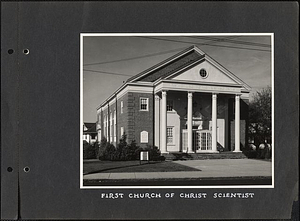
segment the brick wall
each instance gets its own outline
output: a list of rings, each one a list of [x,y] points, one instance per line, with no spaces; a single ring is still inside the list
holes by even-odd
[[[143,130],[148,132],[148,143],[149,145],[153,145],[154,141],[154,99],[153,94],[145,93],[137,93],[129,92],[127,95],[127,108],[128,120],[127,118],[128,126],[127,132],[128,138],[128,142],[135,140],[140,147],[144,147],[147,145],[145,144],[141,144],[140,141],[140,134]],[[140,98],[148,98],[148,102],[149,108],[148,106],[148,111],[141,111],[140,108]]]
[[[125,94],[117,100],[117,144],[121,138],[121,128],[122,126],[126,135],[128,134],[128,106],[127,108],[128,102],[128,94]],[[121,113],[121,102],[123,102],[123,113]]]

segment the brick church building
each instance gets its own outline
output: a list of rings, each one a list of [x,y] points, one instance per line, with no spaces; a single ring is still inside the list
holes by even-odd
[[[154,145],[158,147],[162,153],[176,152],[201,153],[217,153],[221,151],[229,151],[240,152],[247,144],[248,104],[250,88],[247,84],[195,46],[192,46],[148,69],[130,78],[106,100],[97,108],[97,128],[99,140],[104,137],[116,146],[123,133],[127,134],[127,141],[135,140],[139,146]]]

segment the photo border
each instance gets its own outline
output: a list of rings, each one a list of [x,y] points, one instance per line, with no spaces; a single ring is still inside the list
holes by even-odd
[[[150,189],[148,188],[157,189],[192,189],[203,189],[228,188],[226,189],[235,188],[275,188],[274,184],[275,178],[274,159],[275,155],[274,130],[274,70],[274,33],[80,33],[80,126],[79,124],[80,132],[80,189]],[[83,38],[88,36],[91,37],[101,36],[106,37],[120,37],[124,36],[128,37],[135,36],[172,36],[176,37],[185,36],[230,36],[236,35],[243,36],[271,36],[271,80],[272,102],[272,111],[271,109],[272,117],[272,180],[272,185],[230,185],[226,186],[222,185],[217,186],[84,186],[83,183],[83,136],[82,138],[83,130],[83,71]]]

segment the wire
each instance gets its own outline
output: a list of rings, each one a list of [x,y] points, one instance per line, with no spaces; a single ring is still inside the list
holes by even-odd
[[[98,70],[91,70],[83,69],[83,71],[93,72],[98,73],[109,74],[113,75],[128,76],[134,76],[132,75],[123,74],[119,73],[109,72]]]
[[[204,45],[218,47],[232,48],[239,49],[250,50],[259,51],[272,52],[269,50],[258,49],[250,48],[238,47],[230,46],[220,45],[216,45],[204,43],[200,43],[184,41],[175,40],[169,39],[165,39],[152,37],[136,36],[140,38],[145,38],[149,39],[165,41],[175,42],[184,43],[200,45]]]
[[[209,37],[205,37],[199,36],[195,37],[191,36],[187,36],[190,38],[199,39],[212,39],[212,41],[221,41],[235,44],[248,45],[261,47],[265,47],[269,48],[272,46],[268,44],[267,44],[252,42],[236,40],[224,39]]]
[[[156,53],[146,55],[135,57],[128,58],[116,60],[103,62],[99,62],[86,64],[83,64],[83,66],[88,66],[92,65],[105,64],[117,62],[132,60],[137,59],[146,58],[148,57],[161,55],[166,54],[173,52],[180,51],[186,48],[185,46],[184,48],[180,48],[172,50]]]

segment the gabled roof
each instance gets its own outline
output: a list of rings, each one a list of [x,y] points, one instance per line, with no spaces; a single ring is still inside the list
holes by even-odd
[[[126,83],[143,82],[147,82],[152,83],[160,79],[167,79],[175,73],[191,65],[201,61],[206,60],[212,63],[230,78],[236,82],[236,83],[244,86],[246,90],[250,90],[252,88],[216,61],[206,54],[196,46],[191,46],[184,50],[167,59],[152,67],[132,77],[127,80]]]
[[[126,82],[134,82],[138,81],[149,82],[153,82],[159,79],[160,78],[164,78],[186,66],[195,62],[203,58],[205,53],[195,46],[191,46],[184,50],[167,59],[152,67],[128,79]]]
[[[96,123],[84,123],[83,128],[84,128],[83,131],[85,133],[96,133]]]
[[[191,46],[163,61],[144,71],[136,75],[131,77],[124,83],[108,98],[101,104],[97,107],[97,109],[104,105],[104,104],[108,102],[117,94],[123,89],[127,86],[132,84],[147,85],[155,86],[159,82],[163,80],[168,80],[175,76],[181,72],[185,69],[190,67],[203,61],[208,61],[217,68],[228,77],[234,81],[238,85],[244,87],[243,91],[248,92],[251,90],[251,87],[244,82],[239,78],[224,67],[196,46]]]

